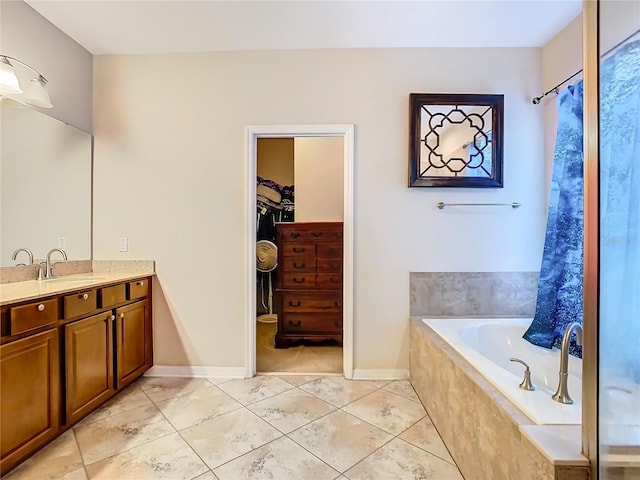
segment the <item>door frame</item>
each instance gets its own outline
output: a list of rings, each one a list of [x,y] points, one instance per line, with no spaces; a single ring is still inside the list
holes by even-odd
[[[354,223],[354,178],[355,128],[353,124],[338,124],[336,125],[251,125],[245,127],[246,185],[246,198],[245,223],[247,233],[245,247],[245,266],[247,279],[245,305],[245,375],[248,379],[256,375],[256,312],[257,278],[255,262],[257,233],[256,228],[256,210],[257,142],[258,138],[325,137],[342,137],[344,146],[343,155],[344,180],[343,287],[343,376],[348,379],[353,379],[353,341],[354,307],[353,302],[354,294],[354,243],[353,239]]]

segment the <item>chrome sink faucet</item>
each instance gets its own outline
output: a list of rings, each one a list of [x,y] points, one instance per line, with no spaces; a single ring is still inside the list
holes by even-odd
[[[27,248],[18,248],[13,252],[12,256],[12,260],[14,261],[18,258],[17,257],[20,252],[24,252],[28,255],[29,261],[30,262],[26,265],[32,265],[33,263],[33,255],[32,251]],[[24,265],[26,264],[17,264],[17,266]]]
[[[576,343],[581,346],[583,343],[583,327],[577,322],[573,322],[566,327],[563,337],[561,346],[559,380],[558,388],[552,398],[554,401],[565,404],[573,404],[573,401],[569,395],[567,386],[568,376],[568,360],[571,335],[575,330],[577,339]]]
[[[46,269],[45,278],[48,279],[53,278],[53,266],[51,262],[51,255],[56,252],[58,252],[63,256],[64,261],[68,260],[67,255],[64,250],[58,248],[54,248],[47,253],[46,258],[46,263],[45,265]]]

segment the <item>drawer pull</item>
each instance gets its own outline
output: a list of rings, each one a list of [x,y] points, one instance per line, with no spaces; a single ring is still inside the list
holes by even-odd
[[[300,235],[300,233],[296,232],[292,232],[289,234],[290,238],[294,238],[294,239],[299,237]]]
[[[336,271],[340,269],[341,266],[340,265],[332,264],[330,266],[330,270],[332,271]]]
[[[338,301],[334,301],[334,307],[339,307],[339,303]]]
[[[86,293],[85,293],[81,295],[81,297],[83,300],[87,300],[89,297],[90,296]]]
[[[302,253],[306,251],[306,248],[302,247],[301,248],[293,247],[293,252],[296,253]]]
[[[316,238],[317,238],[321,237],[323,233],[321,232],[311,232],[311,235]]]
[[[123,319],[124,319],[125,315],[124,313],[120,313],[120,318]]]
[[[295,277],[294,276],[293,281],[294,283],[299,284],[305,283],[305,277],[303,277],[300,279],[299,279]]]
[[[110,319],[112,322],[115,321],[116,317],[115,315],[111,315],[110,318]]]
[[[332,248],[329,250],[331,254],[336,254],[340,253],[340,250],[336,248]]]
[[[293,268],[300,269],[305,268],[306,266],[306,262],[302,262],[300,265],[296,262],[293,263]]]
[[[142,286],[144,285],[144,281],[139,281],[137,282],[136,283],[137,286]]]
[[[300,327],[301,325],[301,320],[299,320],[295,323],[291,321],[288,322],[290,327]]]
[[[340,283],[340,280],[332,277],[329,279],[330,283],[332,283],[336,284]]]
[[[37,308],[37,310],[41,312],[45,310],[45,305],[43,304],[39,304]]]
[[[291,301],[288,302],[288,305],[291,307],[299,307],[301,306],[301,302],[299,299],[295,304]]]

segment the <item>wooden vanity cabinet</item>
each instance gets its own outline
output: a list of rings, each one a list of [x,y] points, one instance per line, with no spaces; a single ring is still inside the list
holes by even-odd
[[[114,316],[110,310],[63,326],[64,348],[65,408],[65,424],[72,424],[79,420],[113,395],[115,391],[113,361],[113,322]]]
[[[83,288],[62,294],[48,296],[36,301],[22,302],[1,307],[0,336],[0,475],[3,475],[45,444],[67,429],[143,374],[152,364],[151,277],[96,287]]]
[[[92,306],[89,317],[71,320],[63,325],[64,376],[65,382],[64,398],[65,410],[64,425],[69,426],[85,416],[117,392],[141,376],[152,364],[152,336],[149,291],[149,278],[141,280],[102,287],[88,292],[75,293],[67,296],[77,302],[89,301]],[[147,287],[132,299],[129,294],[131,284]],[[71,312],[75,313],[79,311],[77,306],[73,306]],[[69,310],[65,310],[65,318],[69,317]]]
[[[116,355],[117,387],[121,388],[129,384],[141,375],[152,366],[151,318],[149,301],[144,300],[119,308],[115,311],[116,339]]]
[[[5,344],[0,346],[0,473],[4,473],[57,435],[59,430],[60,386],[58,339],[58,328],[52,328]]]

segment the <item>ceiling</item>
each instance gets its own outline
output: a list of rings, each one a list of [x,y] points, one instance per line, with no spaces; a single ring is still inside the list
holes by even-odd
[[[420,47],[541,47],[580,13],[583,0],[434,0],[412,1],[290,0],[286,1],[248,0],[214,1],[84,0],[25,0],[29,5],[94,55],[113,54],[142,54],[277,49]]]

